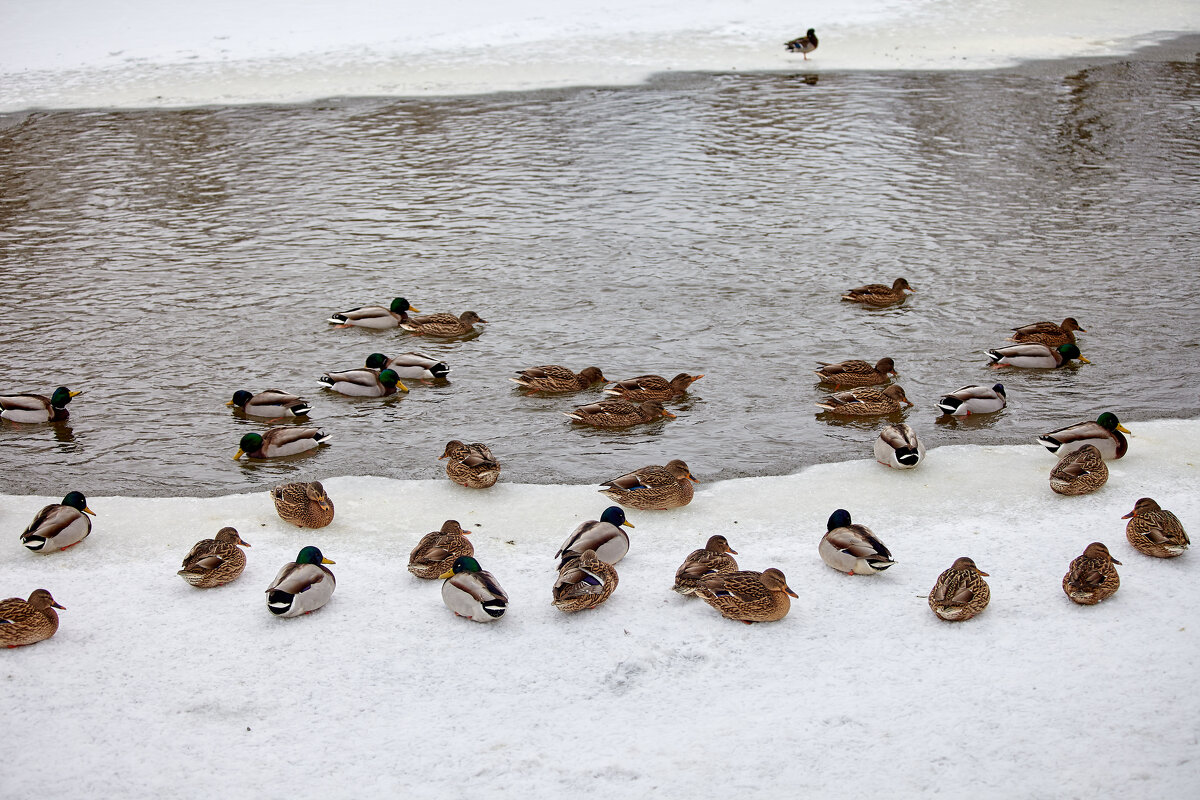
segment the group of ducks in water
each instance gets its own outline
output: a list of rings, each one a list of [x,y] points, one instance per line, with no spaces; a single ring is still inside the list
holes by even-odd
[[[689,554],[676,572],[674,591],[702,599],[726,617],[748,623],[781,620],[795,595],[781,570],[740,571],[727,538],[714,534],[703,548]],[[628,521],[620,506],[611,506],[597,519],[579,524],[555,554],[558,574],[552,589],[552,604],[567,613],[594,608],[609,598],[619,583],[614,565],[629,552]],[[503,617],[509,600],[496,578],[481,567],[459,522],[448,519],[440,530],[425,535],[410,554],[409,570],[420,579],[442,579],[442,600],[455,614],[484,623]],[[1104,459],[1120,459],[1128,450],[1127,431],[1110,411],[1083,422],[1041,435],[1038,440],[1060,459],[1049,478],[1054,492],[1082,495],[1100,488],[1109,477]],[[898,375],[893,358],[820,364],[816,377],[836,390],[816,404],[829,413],[851,416],[886,416],[911,403],[897,384],[876,388]],[[623,427],[673,416],[661,404],[682,397],[700,376],[681,373],[671,380],[652,374],[618,382],[603,391],[614,398],[582,406],[566,414],[571,420],[600,427]],[[415,351],[392,358],[374,352],[362,368],[324,374],[321,385],[351,396],[382,396],[407,389],[400,379],[432,381],[446,377],[448,365]],[[676,458],[665,465],[648,465],[602,484],[600,491],[625,507],[665,511],[691,503],[695,479],[685,462]],[[306,545],[266,589],[268,611],[289,618],[314,611],[329,600],[337,583],[320,548]],[[1061,325],[1043,321],[1013,329],[1013,345],[986,351],[993,367],[1056,368],[1081,357],[1073,332],[1085,330],[1070,316]],[[817,551],[829,566],[851,575],[879,574],[895,564],[887,547],[865,526],[853,523],[847,510],[834,511]],[[341,327],[396,328],[436,336],[470,336],[482,319],[474,312],[413,317],[407,299],[397,297],[390,306],[366,306],[335,314],[328,321]],[[23,546],[42,554],[68,549],[89,536],[93,514],[83,494],[72,490],[60,503],[44,507],[20,536]],[[227,527],[191,548],[177,574],[194,587],[209,588],[235,580],[245,568],[244,542],[235,528]],[[983,572],[965,555],[940,575],[927,600],[937,617],[954,622],[969,619],[985,608],[991,596]],[[1169,558],[1182,554],[1191,542],[1178,519],[1149,498],[1140,498],[1127,516],[1126,536],[1136,550],[1152,557]],[[39,642],[56,632],[60,606],[44,588],[28,597],[0,601],[0,642],[12,647]],[[1111,595],[1120,586],[1114,560],[1104,544],[1094,541],[1071,564],[1063,580],[1063,590],[1075,603],[1094,604]],[[270,493],[281,519],[303,528],[321,528],[333,521],[334,505],[319,481],[275,486]],[[496,484],[500,465],[485,444],[450,441],[443,452],[448,477],[465,487],[486,488]],[[305,452],[329,439],[316,428],[275,427],[243,436],[236,457],[271,458]],[[610,383],[596,366],[577,372],[558,364],[520,370],[512,380],[530,394],[567,394]],[[61,386],[49,397],[34,394],[0,395],[0,417],[18,422],[56,422],[67,418],[66,404],[80,393]],[[240,389],[229,403],[248,415],[273,419],[305,416],[312,407],[301,397],[277,390],[253,393]],[[908,424],[886,425],[875,444],[876,459],[888,467],[911,470],[924,459],[924,448]],[[1006,407],[1006,391],[1000,383],[990,386],[964,386],[936,403],[945,415],[991,414]],[[849,290],[842,299],[875,308],[903,302],[913,289],[903,277],[891,285],[873,284]]]

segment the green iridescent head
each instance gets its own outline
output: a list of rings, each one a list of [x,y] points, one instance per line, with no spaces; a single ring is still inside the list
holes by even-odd
[[[388,357],[381,353],[373,353],[366,358],[365,367],[373,369],[382,369],[387,363]]]
[[[320,549],[315,546],[306,546],[300,550],[295,561],[298,564],[334,564],[335,562],[324,557]]]

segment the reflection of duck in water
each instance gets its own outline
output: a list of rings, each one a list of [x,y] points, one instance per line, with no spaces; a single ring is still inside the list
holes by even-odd
[[[804,36],[789,41],[785,43],[786,49],[790,52],[799,52],[803,54],[806,61],[807,59],[807,54],[817,49],[819,42],[814,29],[810,27]]]

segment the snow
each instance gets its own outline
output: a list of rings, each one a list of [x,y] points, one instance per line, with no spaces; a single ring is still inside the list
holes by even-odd
[[[328,528],[304,532],[278,520],[267,492],[219,498],[92,498],[94,533],[71,551],[40,557],[21,548],[15,537],[49,497],[0,496],[0,522],[12,538],[0,557],[6,596],[48,587],[66,610],[55,638],[2,653],[6,729],[28,748],[0,777],[0,796],[284,797],[303,791],[333,796],[526,797],[585,790],[606,797],[807,794],[912,796],[948,792],[993,796],[1187,796],[1197,784],[1197,698],[1188,688],[1200,662],[1200,629],[1187,621],[1200,598],[1190,552],[1172,561],[1141,556],[1125,541],[1123,516],[1141,496],[1153,496],[1195,534],[1199,523],[1200,420],[1128,422],[1135,435],[1104,488],[1089,497],[1061,497],[1048,488],[1054,458],[1037,445],[936,447],[915,471],[890,471],[870,458],[811,467],[793,475],[702,483],[691,506],[668,512],[630,512],[632,551],[617,567],[621,582],[608,604],[570,616],[549,605],[556,547],[581,520],[597,518],[608,502],[593,486],[506,485],[476,492],[446,482],[347,477],[324,480],[338,515]],[[782,622],[745,626],[669,589],[681,559],[716,532],[727,535],[744,569],[782,568],[799,598]],[[405,570],[410,549],[449,517],[471,530],[477,558],[511,594],[510,612],[494,626],[457,619],[441,603],[439,581],[419,581]],[[329,605],[306,617],[279,620],[266,611],[264,591],[279,567],[311,543],[336,562],[337,589]],[[844,506],[888,545],[899,564],[880,576],[850,577],[824,566],[816,550],[830,512]],[[230,523],[251,543],[245,574],[224,588],[195,590],[174,574],[189,546]],[[937,621],[925,600],[939,573],[965,554],[991,575],[992,603],[979,618],[959,624]],[[1098,539],[1123,563],[1118,594],[1096,607],[1074,606],[1059,585],[1070,561]]]

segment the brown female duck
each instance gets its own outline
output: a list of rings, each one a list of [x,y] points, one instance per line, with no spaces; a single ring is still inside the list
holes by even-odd
[[[873,387],[860,387],[849,391],[834,393],[817,402],[817,406],[833,414],[848,416],[874,416],[891,414],[901,410],[901,403],[912,406],[912,402],[908,400],[902,387],[897,384],[892,384],[881,390]]]
[[[674,414],[666,411],[659,401],[647,401],[638,405],[622,400],[613,399],[578,407],[571,412],[562,412],[568,417],[575,421],[595,427],[604,428],[618,428],[656,421],[661,417],[675,418]]]
[[[1061,345],[1076,342],[1074,331],[1086,332],[1073,317],[1066,317],[1060,326],[1048,321],[1042,321],[1015,328],[1010,340],[1015,342],[1030,343],[1040,343],[1055,348]]]
[[[982,612],[990,602],[990,588],[984,579],[988,574],[980,570],[969,557],[959,557],[950,568],[941,573],[929,595],[928,600],[931,610],[941,619],[948,621],[964,621]]]
[[[439,313],[421,316],[410,317],[399,325],[402,328],[415,334],[442,337],[450,337],[463,336],[473,333],[475,324],[484,324],[488,321],[482,319],[475,311],[466,311],[458,316],[448,313]]]
[[[557,393],[575,392],[586,389],[597,383],[606,381],[599,368],[590,366],[578,373],[559,365],[544,365],[517,371],[518,378],[508,378],[530,392]]]
[[[577,557],[567,560],[561,565],[553,590],[552,604],[561,611],[572,613],[593,608],[606,601],[618,585],[618,574],[613,566],[599,559],[594,550],[587,550]]]
[[[489,488],[497,482],[500,472],[500,466],[488,447],[481,443],[466,444],[458,440],[450,440],[438,460],[448,459],[445,469],[447,476],[456,483],[468,488]]]
[[[904,278],[897,278],[890,287],[884,284],[870,284],[848,290],[840,299],[860,303],[870,306],[884,306],[904,302],[907,296],[905,292],[916,292]]]
[[[50,638],[57,630],[59,623],[58,616],[54,609],[66,610],[55,601],[48,590],[38,589],[31,593],[28,599],[10,598],[0,601],[0,644],[10,648],[28,645]]]
[[[898,376],[893,359],[888,356],[877,361],[874,366],[863,360],[852,360],[835,363],[818,362],[821,368],[815,371],[821,383],[832,383],[836,389],[842,386],[855,386],[880,385],[888,382],[890,376]]]
[[[783,572],[775,568],[769,568],[763,572],[739,571],[706,575],[698,579],[695,594],[727,618],[750,624],[756,622],[776,621],[784,617],[790,609],[790,597],[798,597],[788,586]]]
[[[276,510],[281,519],[302,528],[321,528],[330,524],[334,517],[334,505],[320,482],[297,482],[280,485],[273,488],[271,494]]]
[[[438,578],[448,570],[452,569],[454,561],[460,556],[474,556],[473,545],[466,539],[467,533],[456,520],[446,520],[440,530],[425,535],[411,552],[408,569],[416,577],[430,580]]]
[[[664,466],[650,465],[604,483],[599,491],[622,505],[643,510],[665,510],[685,506],[693,500],[694,492],[692,484],[697,482],[684,460],[674,459]]]
[[[1182,554],[1190,544],[1190,540],[1178,518],[1172,512],[1162,509],[1157,502],[1150,498],[1141,498],[1136,502],[1133,510],[1121,518],[1129,520],[1126,530],[1127,537],[1131,545],[1140,552],[1153,557],[1166,558],[1176,557]]]
[[[682,396],[693,382],[704,377],[704,374],[693,375],[682,372],[670,380],[658,375],[645,375],[617,382],[604,390],[605,394],[611,395],[632,403],[640,403],[648,401],[664,402]]]
[[[725,535],[712,535],[702,549],[695,550],[688,555],[676,572],[673,591],[686,595],[694,595],[699,587],[698,580],[712,574],[726,574],[736,572],[738,568],[737,561],[732,557],[738,553],[731,548]]]
[[[1112,558],[1106,546],[1099,542],[1093,542],[1086,547],[1082,555],[1072,560],[1062,582],[1063,590],[1074,603],[1085,605],[1094,605],[1115,593],[1120,585],[1119,577],[1113,565],[1122,563]]]
[[[183,560],[182,567],[177,573],[189,584],[198,588],[210,588],[228,583],[240,576],[244,570],[246,563],[245,553],[239,547],[250,547],[249,543],[241,539],[237,530],[232,527],[223,527],[213,539],[203,539],[195,544]]]

